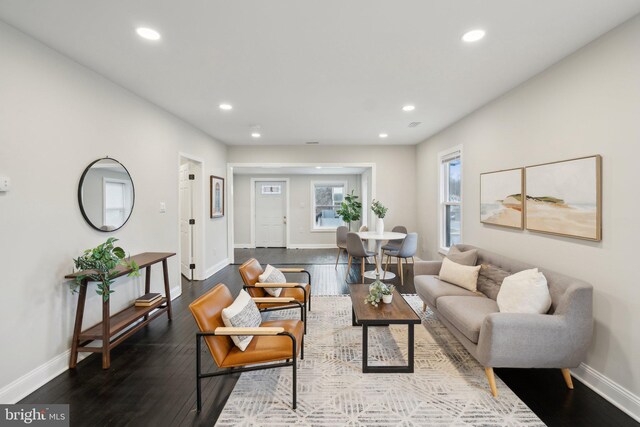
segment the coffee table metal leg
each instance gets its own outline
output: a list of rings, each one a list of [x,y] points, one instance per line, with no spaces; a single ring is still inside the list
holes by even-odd
[[[408,324],[408,372],[413,374],[414,370],[414,324]]]
[[[362,363],[362,369],[363,373],[414,373],[414,324],[407,324],[408,330],[408,344],[407,365],[403,366],[370,366],[368,363],[368,325],[362,323],[362,342],[363,346],[362,355],[363,358]],[[379,325],[371,325],[375,327]]]
[[[368,364],[368,327],[365,323],[362,326],[362,334],[363,332],[362,341],[363,344],[362,361],[363,362],[362,367],[363,373],[367,373],[370,372]]]

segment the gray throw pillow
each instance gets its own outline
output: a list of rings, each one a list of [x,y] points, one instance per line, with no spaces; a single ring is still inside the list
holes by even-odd
[[[251,328],[260,326],[262,322],[261,315],[259,310],[249,294],[245,291],[241,290],[237,298],[230,306],[223,309],[221,315],[224,324],[228,327],[246,327]],[[234,335],[230,337],[234,343],[241,351],[245,351],[254,336],[238,336]]]
[[[260,283],[286,283],[286,278],[282,272],[276,268],[268,264],[264,272],[264,273],[259,276]],[[282,291],[282,288],[263,288],[270,296],[279,297]]]
[[[491,299],[496,300],[501,286],[504,279],[513,274],[510,272],[499,268],[499,267],[489,264],[482,264],[479,274],[477,284],[477,289]]]
[[[463,252],[459,250],[456,246],[452,246],[449,251],[448,255],[445,257],[456,263],[467,266],[475,266],[477,261],[477,249],[474,249]]]

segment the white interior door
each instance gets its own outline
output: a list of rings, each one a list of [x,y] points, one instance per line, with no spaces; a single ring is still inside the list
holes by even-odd
[[[255,183],[255,243],[256,247],[286,247],[286,192],[287,190],[285,181],[260,181]]]
[[[192,275],[193,271],[190,267],[193,261],[193,226],[189,220],[193,218],[193,207],[192,180],[188,179],[191,172],[191,164],[188,162],[180,165],[179,178],[180,208],[180,227],[181,273],[192,281]]]

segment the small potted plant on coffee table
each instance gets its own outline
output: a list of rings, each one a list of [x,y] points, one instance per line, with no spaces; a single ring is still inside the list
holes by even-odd
[[[382,300],[383,302],[388,304],[392,302],[393,292],[396,286],[392,285],[386,285],[384,289],[382,291]]]

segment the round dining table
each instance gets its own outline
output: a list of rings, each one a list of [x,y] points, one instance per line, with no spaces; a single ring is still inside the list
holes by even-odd
[[[364,277],[371,279],[376,279],[376,274],[379,274],[381,280],[383,279],[382,274],[382,255],[381,250],[383,241],[404,239],[407,234],[396,232],[388,232],[386,231],[381,234],[379,234],[374,231],[357,232],[359,238],[366,240],[375,240],[375,251],[377,255],[376,270],[365,271]],[[384,278],[384,280],[392,279],[396,277],[395,273],[387,272]]]

